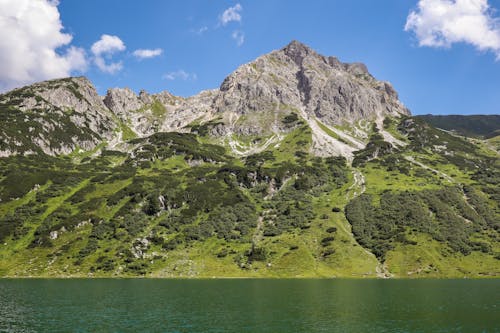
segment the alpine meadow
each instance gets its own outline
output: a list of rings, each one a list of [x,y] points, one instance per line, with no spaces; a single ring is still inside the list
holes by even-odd
[[[154,94],[143,91],[138,94],[127,88],[112,88],[102,98],[86,77],[73,77],[44,81],[0,94],[0,276],[5,277],[375,277],[413,278],[428,277],[498,277],[500,273],[500,128],[498,118],[413,117],[390,83],[377,80],[362,63],[344,63],[331,56],[323,56],[296,40],[283,48],[256,58],[227,76],[218,89],[205,91],[185,99],[165,91]]]

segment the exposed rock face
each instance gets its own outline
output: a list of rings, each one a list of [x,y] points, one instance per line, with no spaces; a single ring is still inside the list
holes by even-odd
[[[375,122],[381,130],[383,119],[387,116],[398,116],[409,114],[409,110],[398,100],[398,95],[388,82],[377,81],[368,71],[365,65],[360,63],[346,64],[340,62],[337,58],[322,56],[300,42],[293,41],[283,49],[272,52],[240,67],[225,79],[215,99],[213,107],[225,120],[227,128],[219,134],[256,135],[278,134],[283,132],[282,120],[284,116],[293,112],[301,116],[311,127],[313,136],[313,153],[321,156],[342,155],[352,160],[352,152],[365,146],[370,129],[359,122]],[[345,140],[339,140],[332,136],[319,126],[318,122],[327,127]],[[333,127],[347,125],[354,129],[352,133],[345,133]],[[390,142],[396,142],[389,133],[382,131],[382,135]]]
[[[130,88],[113,88],[108,90],[106,95],[103,101],[107,108],[113,112],[119,119],[122,125],[120,126],[127,126],[138,136],[145,136],[155,132],[155,121],[150,106],[154,103],[154,99],[150,95],[142,91],[139,97]]]
[[[0,96],[0,110],[5,121],[0,124],[1,142],[0,146],[4,156],[15,154],[29,154],[39,152],[43,152],[50,155],[67,154],[78,148],[89,150],[94,148],[103,141],[112,140],[116,126],[112,114],[103,103],[92,84],[86,78],[79,77],[41,82],[27,87],[17,89]]]
[[[104,99],[104,103],[111,111],[124,120],[128,118],[130,111],[134,111],[144,107],[145,103],[131,90],[128,88],[114,88],[108,90],[106,95]]]
[[[408,110],[399,102],[397,94],[389,83],[378,81],[370,75],[365,65],[357,63],[351,64],[343,64],[333,57],[325,57],[318,54],[303,44],[295,41],[284,48],[261,57],[255,61],[242,66],[224,80],[215,102],[218,112],[243,115],[256,112],[271,113],[279,108],[302,111],[305,117],[317,118],[326,125],[340,125],[344,123],[353,123],[362,119],[375,119],[379,116],[409,114]]]
[[[111,118],[111,114],[102,101],[91,82],[86,77],[77,77],[68,79],[49,81],[36,84],[30,87],[35,96],[30,100],[38,100],[37,96],[42,98],[42,101],[38,103],[39,107],[52,108],[63,110],[70,110],[72,113],[70,117],[71,121],[81,128],[89,126],[88,128],[103,138],[108,139],[112,138],[112,131],[114,127],[114,123]],[[29,108],[19,108],[25,112],[37,106],[36,105]]]
[[[210,129],[211,136],[220,137],[263,135],[273,135],[272,140],[267,140],[267,144],[276,144],[289,129],[283,122],[284,117],[293,113],[304,120],[312,130],[314,143],[313,152],[322,156],[337,155],[352,156],[352,152],[364,147],[369,132],[367,122],[375,122],[380,127],[385,116],[398,116],[410,113],[400,102],[397,94],[389,83],[376,80],[362,63],[344,64],[334,57],[322,56],[303,44],[294,41],[280,50],[274,51],[240,67],[225,79],[218,90],[208,90],[188,98],[177,97],[167,92],[151,95],[142,90],[138,95],[128,88],[110,88],[105,97],[100,97],[90,82],[82,77],[41,82],[0,96],[0,104],[9,115],[16,113],[18,123],[22,117],[29,126],[23,126],[25,141],[6,128],[1,134],[0,156],[34,153],[40,150],[51,155],[69,153],[78,147],[91,150],[104,140],[114,147],[128,137],[133,136],[146,136],[159,131],[189,131],[189,124],[217,120],[217,126]],[[350,126],[354,129],[349,134],[334,127],[339,125]],[[390,134],[381,131],[386,141],[392,142]],[[342,140],[326,132],[325,127],[336,133]]]
[[[163,121],[163,123],[161,127],[162,131],[186,131],[185,127],[194,121],[199,120],[197,121],[210,120],[216,116],[212,107],[213,101],[219,90],[206,90],[194,96],[187,98],[172,97],[167,105],[166,104],[167,114]],[[156,95],[159,100],[163,97]]]

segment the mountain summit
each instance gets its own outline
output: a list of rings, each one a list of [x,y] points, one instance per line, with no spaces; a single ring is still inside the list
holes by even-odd
[[[500,276],[500,167],[498,127],[484,125],[484,118],[475,119],[474,131],[489,135],[463,138],[456,135],[470,129],[462,119],[448,118],[445,129],[462,128],[461,132],[444,131],[430,125],[435,119],[412,117],[389,83],[376,80],[362,63],[342,64],[337,58],[323,56],[297,41],[241,66],[227,76],[218,89],[204,91],[187,99],[165,92],[150,94],[144,90],[138,94],[127,88],[111,88],[101,97],[86,78],[78,77],[41,82],[0,95],[0,276],[90,277],[131,276],[174,277],[465,277]]]
[[[398,95],[389,83],[378,81],[369,74],[365,65],[357,63],[351,64],[343,64],[335,58],[322,56],[300,42],[294,41],[282,49],[272,52],[242,66],[224,80],[215,99],[216,114],[222,114],[225,122],[229,124],[228,130],[240,134],[280,134],[281,119],[294,112],[309,124],[313,132],[314,153],[321,156],[342,155],[350,158],[353,151],[365,145],[369,134],[363,124],[374,121],[381,130],[381,124],[385,116],[397,117],[410,114],[398,99]],[[325,133],[331,130],[344,140],[339,140]],[[384,137],[393,142],[390,134],[384,132]],[[351,130],[343,131],[337,127],[347,127]]]
[[[368,71],[365,65],[358,63],[349,64],[341,63],[336,57],[324,57],[298,41],[293,41],[282,49],[274,51],[240,67],[225,79],[218,90],[205,91],[188,98],[177,97],[167,92],[151,95],[144,91],[137,95],[128,88],[110,88],[104,98],[99,97],[91,83],[86,78],[71,78],[42,82],[0,95],[0,106],[16,110],[4,113],[7,118],[3,123],[1,155],[34,153],[40,151],[52,155],[65,154],[77,149],[91,150],[103,143],[118,149],[124,140],[136,137],[142,137],[163,131],[186,131],[194,124],[208,124],[210,135],[229,145],[237,155],[263,150],[257,145],[243,149],[236,148],[250,136],[271,136],[273,144],[277,144],[290,127],[282,121],[287,117],[298,117],[310,126],[313,134],[313,153],[319,156],[334,156],[341,155],[351,159],[354,151],[365,147],[371,130],[367,125],[371,121],[376,123],[386,140],[398,144],[389,133],[383,131],[382,120],[387,116],[397,117],[410,114],[398,99],[398,95],[389,83],[376,80]],[[14,117],[19,117],[27,125],[17,129],[16,133],[8,132]]]

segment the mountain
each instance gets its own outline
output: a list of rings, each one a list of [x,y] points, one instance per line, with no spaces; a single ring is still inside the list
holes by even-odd
[[[346,64],[335,58],[323,56],[297,41],[240,67],[223,81],[220,87],[185,99],[166,92],[150,94],[142,90],[138,95],[126,88],[112,88],[102,97],[86,78],[68,78],[42,82],[0,95],[0,171],[0,276],[35,276],[268,277],[458,277],[498,276],[500,272],[500,226],[499,157],[492,141],[464,139],[437,128],[408,112],[389,83],[376,80],[362,63]]]
[[[113,119],[114,115],[108,110],[90,82],[84,78],[69,78],[58,80],[43,82],[9,92],[1,96],[0,111],[1,118],[0,127],[1,134],[0,151],[0,156],[9,156],[15,154],[21,154],[25,155],[42,153],[52,155],[68,154],[77,149],[91,150],[103,141],[112,139],[117,125]]]
[[[99,97],[94,87],[85,77],[48,81],[14,90],[2,96],[0,106],[4,119],[1,133],[2,143],[2,155],[42,153],[54,156],[70,153],[76,149],[91,150],[103,143],[112,148],[129,139],[167,131],[186,132],[195,126],[203,124],[218,143],[229,145],[232,150],[243,155],[261,150],[262,146],[243,147],[245,142],[255,137],[268,137],[273,142],[277,143],[290,128],[289,124],[282,121],[287,117],[299,117],[304,120],[313,132],[313,151],[317,156],[342,155],[352,159],[352,152],[366,145],[371,128],[361,125],[358,121],[375,122],[380,126],[385,116],[409,115],[409,111],[401,104],[395,91],[389,83],[375,80],[363,64],[343,64],[335,58],[321,56],[303,44],[293,41],[283,49],[272,52],[242,66],[226,78],[218,90],[206,91],[189,98],[181,98],[164,91],[153,96],[142,90],[138,96],[128,88],[110,88],[104,98]],[[382,130],[383,136],[389,141],[394,141],[390,134]],[[18,123],[15,133],[10,133],[11,123]],[[336,133],[334,138],[324,131]]]
[[[500,135],[500,115],[422,115],[417,117],[422,119],[433,126],[444,130],[451,131],[459,135],[477,138],[491,138]]]

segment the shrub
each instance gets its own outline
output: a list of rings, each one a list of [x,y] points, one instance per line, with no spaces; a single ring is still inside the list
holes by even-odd
[[[329,236],[324,238],[321,240],[321,245],[324,247],[328,246],[334,241],[334,237],[333,236]]]
[[[326,228],[326,232],[329,233],[334,233],[338,230],[337,229],[336,227],[329,227],[327,230]]]
[[[335,252],[336,251],[332,248],[328,248],[324,250],[321,254],[322,257],[325,258],[330,256],[334,254]]]

